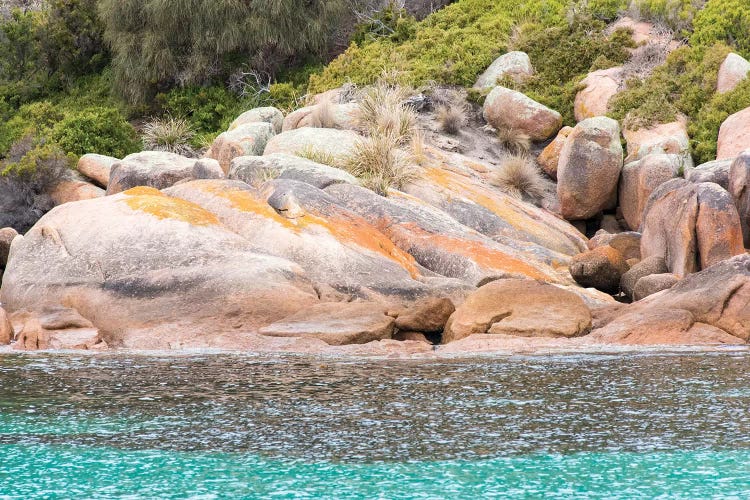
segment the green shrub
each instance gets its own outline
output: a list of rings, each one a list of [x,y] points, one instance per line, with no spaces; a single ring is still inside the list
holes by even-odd
[[[377,81],[384,69],[402,72],[402,83],[417,86],[433,81],[440,83],[471,86],[479,74],[486,69],[493,60],[506,51],[511,28],[520,21],[534,21],[547,26],[563,24],[567,0],[541,0],[460,0],[429,16],[415,25],[409,37],[403,40],[386,38],[361,46],[354,43],[341,55],[327,66],[323,73],[311,76],[309,91],[314,94],[340,86],[348,81],[359,84],[369,84]]]
[[[121,158],[131,153],[142,150],[142,146],[133,127],[125,121],[118,109],[106,107],[94,107],[69,113],[51,129],[49,136],[51,140],[57,144],[65,151],[78,156],[92,152]]]
[[[709,101],[715,92],[719,67],[731,49],[723,45],[716,45],[706,50],[698,48],[683,47],[674,51],[668,56],[666,64],[656,68],[649,78],[644,81],[635,80],[628,82],[628,88],[613,98],[610,105],[612,117],[623,121],[625,126],[629,128],[647,127],[657,123],[671,122],[679,112],[695,120],[704,105]]]
[[[729,116],[750,106],[750,80],[746,80],[732,91],[724,94],[716,94],[699,112],[695,118],[690,124],[689,131],[693,155],[697,163],[702,163],[716,159],[718,133],[722,122]]]
[[[396,6],[393,1],[383,9],[375,14],[370,20],[361,23],[357,25],[351,38],[351,42],[363,46],[375,41],[385,38],[389,38],[395,42],[403,41],[407,40],[413,36],[416,26],[416,19],[405,10]]]
[[[718,42],[722,42],[731,46],[746,58],[750,58],[750,3],[746,0],[709,0],[705,7],[696,15],[694,22],[694,32],[690,39],[691,46],[700,47],[708,47]]]
[[[177,117],[187,118],[197,133],[208,133],[226,129],[239,112],[239,99],[233,94],[221,86],[202,87],[193,86],[184,88],[175,88],[165,94],[157,95],[157,101],[165,113]]]
[[[604,31],[605,23],[584,17],[569,25],[551,27],[535,24],[527,24],[520,29],[514,41],[513,48],[528,53],[536,70],[535,76],[516,88],[532,98],[561,113],[566,124],[574,125],[573,105],[579,82],[589,71],[617,66],[628,60],[629,54],[626,48],[635,46],[628,31],[618,30],[608,37]]]
[[[51,128],[56,123],[64,118],[64,113],[57,107],[49,101],[40,101],[30,104],[24,105],[6,122],[0,123],[0,158],[4,157],[14,143],[23,137],[28,135],[37,136],[44,136]]]

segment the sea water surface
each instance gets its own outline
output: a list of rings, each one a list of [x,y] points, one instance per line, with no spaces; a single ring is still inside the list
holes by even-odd
[[[165,355],[65,355],[61,354],[7,355],[0,356],[0,498],[363,498],[409,499],[416,498],[750,498],[750,353],[728,353],[523,356],[453,360],[389,361],[221,354]]]

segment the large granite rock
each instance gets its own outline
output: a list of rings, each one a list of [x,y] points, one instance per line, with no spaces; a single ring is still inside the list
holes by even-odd
[[[18,232],[14,229],[9,227],[0,229],[0,269],[4,268],[7,262],[8,257],[9,253],[10,247],[14,238],[18,236]]]
[[[263,154],[284,153],[295,155],[307,152],[323,153],[338,158],[350,155],[361,136],[350,130],[303,127],[298,129],[286,131],[272,138],[268,143]]]
[[[635,288],[639,280],[647,276],[668,273],[669,269],[664,258],[659,256],[650,256],[633,265],[629,270],[622,275],[620,285],[621,291],[633,300],[635,296]]]
[[[718,160],[735,158],[750,147],[750,106],[728,117],[721,125],[719,132],[717,147],[717,158]]]
[[[633,292],[633,301],[639,301],[651,295],[671,288],[679,281],[679,277],[670,273],[663,273],[661,274],[652,274],[641,278],[637,282]]]
[[[414,304],[404,310],[397,312],[395,325],[400,331],[407,332],[434,333],[442,332],[448,320],[455,310],[455,306],[451,300],[445,297],[441,298],[430,297]]]
[[[236,127],[219,135],[213,142],[206,154],[207,157],[218,161],[224,173],[228,173],[232,159],[242,156],[262,155],[268,142],[275,134],[274,126],[267,122],[251,122]]]
[[[577,93],[574,102],[574,114],[577,121],[580,121],[598,116],[605,116],[608,112],[608,104],[611,98],[616,95],[621,86],[623,78],[623,68],[619,66],[612,68],[594,71],[588,74],[580,83],[584,88]]]
[[[750,247],[750,149],[738,156],[732,163],[730,167],[729,182],[729,191],[735,201],[735,205],[739,214],[743,236],[744,243],[746,247]]]
[[[619,185],[619,204],[621,208],[623,217],[630,228],[636,231],[640,229],[644,209],[651,194],[658,186],[671,179],[679,176],[682,160],[678,155],[657,153],[648,155],[641,159],[624,165]]]
[[[495,281],[485,285],[469,296],[464,303],[457,308],[448,321],[443,336],[443,343],[449,343],[476,334],[488,333],[526,337],[574,337],[587,334],[591,327],[591,313],[581,298],[575,294],[551,285],[531,280],[508,279]]]
[[[357,117],[360,109],[358,103],[345,103],[339,104],[325,101],[314,105],[308,106],[298,109],[289,114],[284,120],[282,129],[284,132],[304,127],[327,128],[347,130],[357,130],[358,126],[358,122]]]
[[[372,303],[356,303],[322,303],[304,309],[291,316],[260,329],[261,335],[277,337],[301,337],[319,339],[331,345],[364,344],[370,342],[391,338],[394,331],[395,319],[386,315],[383,307]]]
[[[750,63],[740,55],[735,53],[729,53],[719,69],[717,84],[717,92],[720,94],[729,92],[733,90],[746,78],[750,72]]]
[[[591,333],[589,340],[607,343],[643,344],[713,344],[718,343],[741,344],[750,340],[750,310],[747,306],[750,301],[750,255],[743,254],[721,262],[702,271],[684,278],[668,290],[648,297],[621,310],[621,314],[605,326]]]
[[[198,160],[184,157],[173,153],[154,151],[146,151],[132,154],[113,164],[106,194],[111,195],[139,186],[152,187],[156,189],[163,189],[171,186],[180,181],[207,178],[223,178],[224,174],[218,162],[208,159]]]
[[[606,208],[612,208],[616,203],[618,181],[623,164],[623,152],[619,137],[620,131],[618,123],[614,120],[604,117],[588,118],[579,123],[569,135],[561,152],[557,175],[558,179],[557,190],[562,216],[569,220],[589,219]]]
[[[49,194],[55,205],[60,205],[66,203],[96,198],[104,196],[106,191],[90,183],[80,180],[65,180],[60,182],[51,190]]]
[[[298,180],[322,189],[332,184],[345,182],[355,184],[359,184],[358,180],[346,171],[289,154],[279,153],[261,156],[245,156],[236,158],[232,161],[228,175],[228,179],[240,180],[252,186],[264,181],[276,178]]]
[[[562,118],[560,114],[535,101],[522,93],[503,87],[498,86],[493,89],[486,98],[483,109],[483,115],[486,121],[493,127],[497,129],[512,129],[527,134],[533,141],[540,141],[545,140],[557,133],[562,125]]]
[[[274,107],[260,107],[258,108],[254,108],[243,113],[234,120],[230,125],[228,130],[231,131],[243,125],[253,123],[266,122],[271,124],[275,134],[281,133],[284,117],[283,113],[278,109]]]
[[[64,306],[74,308],[97,328],[106,342],[113,346],[148,349],[216,346],[219,338],[228,337],[237,345],[241,337],[249,331],[282,318],[318,301],[318,295],[300,267],[287,260],[256,252],[254,244],[222,226],[216,215],[192,203],[165,195],[155,189],[140,187],[116,195],[59,206],[47,214],[23,237],[14,239],[0,292],[0,299],[9,312],[26,310],[39,312],[50,306]]]
[[[673,179],[659,186],[652,194],[644,211],[641,250],[642,257],[658,256],[665,259],[669,271],[681,277],[743,253],[742,235],[739,217],[732,198],[723,188],[713,183],[701,183],[695,184],[683,179]]]
[[[498,85],[498,80],[505,77],[510,78],[517,83],[521,83],[534,74],[534,70],[529,57],[526,53],[519,51],[513,51],[502,55],[495,60],[478,78],[473,88],[482,89],[491,89]]]
[[[5,310],[0,306],[0,345],[6,345],[10,343],[14,338],[14,330],[9,318]]]

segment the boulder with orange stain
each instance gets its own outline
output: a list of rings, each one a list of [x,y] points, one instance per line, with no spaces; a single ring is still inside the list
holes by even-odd
[[[502,244],[460,223],[444,212],[426,203],[405,196],[385,198],[363,188],[348,184],[336,184],[324,190],[340,205],[358,214],[390,238],[396,246],[413,256],[421,266],[444,277],[455,278],[474,285],[492,277],[526,277],[555,282],[564,282],[564,278],[550,266],[526,253]]]
[[[556,180],[560,154],[567,138],[573,130],[573,127],[566,126],[561,129],[556,137],[549,145],[545,147],[539,155],[537,161],[541,167],[551,178]]]
[[[218,161],[224,174],[228,173],[232,160],[238,157],[252,155],[262,155],[268,142],[276,133],[272,124],[264,121],[243,124],[221,134],[215,139],[206,153],[206,157]]]
[[[674,179],[660,185],[651,195],[643,215],[643,228],[641,242],[641,254],[644,259],[653,256],[665,258],[669,272],[681,277],[699,271],[731,257],[745,253],[740,220],[732,198],[723,188],[713,183],[692,183],[684,179]]]
[[[571,275],[577,283],[584,287],[591,287],[608,293],[615,294],[619,292],[621,277],[630,269],[622,254],[614,248],[608,245],[602,245],[574,257],[569,268]]]
[[[722,124],[719,131],[717,146],[717,159],[721,160],[734,158],[750,147],[750,106],[728,117]]]
[[[105,195],[105,191],[97,186],[81,180],[66,180],[59,183],[51,190],[50,195],[55,205],[60,205],[66,203],[97,198]]]
[[[520,92],[497,85],[486,98],[483,107],[483,115],[488,124],[497,129],[511,129],[527,135],[534,141],[543,141],[557,133],[562,125],[562,118],[559,113],[537,102]]]
[[[577,93],[574,102],[574,112],[576,120],[579,121],[598,116],[605,116],[608,112],[609,102],[619,91],[623,83],[623,67],[616,67],[594,71],[588,74],[580,83],[584,88]]]
[[[95,327],[109,346],[154,349],[193,345],[212,346],[214,339],[224,336],[242,337],[243,333],[282,318],[318,301],[317,293],[299,266],[287,260],[257,252],[253,244],[225,227],[214,214],[188,201],[167,196],[152,188],[139,187],[116,195],[62,205],[47,214],[25,235],[15,241],[4,275],[0,296],[3,306],[11,313],[25,309],[37,313],[51,306],[73,307]]]
[[[300,265],[315,283],[328,285],[343,292],[360,296],[376,295],[414,297],[429,294],[429,288],[419,281],[421,274],[420,268],[410,254],[398,247],[385,235],[357,214],[336,205],[335,200],[322,191],[308,184],[288,179],[279,179],[268,183],[262,193],[239,181],[206,180],[180,184],[165,191],[168,195],[189,201],[216,215],[223,225],[244,238],[260,252],[288,259]]]

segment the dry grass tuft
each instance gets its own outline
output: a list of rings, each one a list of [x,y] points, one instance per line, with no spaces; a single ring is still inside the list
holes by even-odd
[[[395,134],[380,133],[363,139],[358,142],[352,154],[343,160],[342,167],[361,181],[363,186],[385,196],[390,188],[400,189],[404,186],[418,177],[418,170],[413,164],[409,154],[400,147],[401,137]]]
[[[447,133],[452,135],[456,135],[466,126],[467,120],[466,110],[464,106],[458,105],[443,105],[438,108],[437,113],[438,121],[442,130]]]
[[[545,195],[545,183],[542,174],[533,159],[527,155],[523,154],[507,155],[496,168],[491,177],[491,183],[499,188],[507,194],[516,198],[537,203],[542,200]]]
[[[368,135],[384,135],[397,138],[400,145],[408,142],[413,132],[416,122],[416,113],[412,107],[403,103],[409,94],[402,87],[390,85],[381,82],[367,88],[362,92],[356,117],[357,124],[362,131]]]
[[[195,135],[192,125],[185,119],[167,116],[163,118],[153,118],[144,126],[142,134],[145,147],[150,150],[171,152],[185,156],[195,156],[195,151],[191,145],[191,141]]]
[[[425,135],[422,129],[417,128],[412,135],[411,140],[411,151],[414,162],[419,165],[423,165],[427,160],[425,140]]]
[[[309,145],[295,153],[296,156],[303,158],[322,164],[341,168],[340,167],[341,162],[336,156],[331,153],[314,147]]]
[[[333,105],[329,100],[325,100],[317,105],[310,115],[310,125],[315,128],[336,128],[336,123]]]
[[[528,153],[531,147],[531,140],[529,135],[520,130],[512,128],[502,128],[496,131],[498,141],[501,146],[513,155],[522,155]]]

